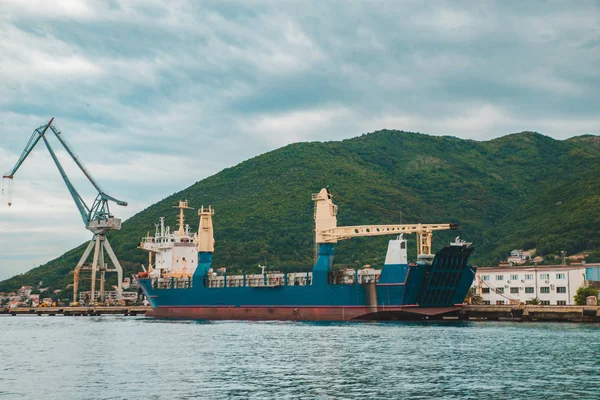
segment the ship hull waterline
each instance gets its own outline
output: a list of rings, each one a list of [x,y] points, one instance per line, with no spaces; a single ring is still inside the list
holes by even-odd
[[[439,319],[445,317],[458,315],[461,305],[450,307],[420,307],[416,306],[390,307],[370,307],[366,306],[340,307],[324,306],[320,307],[294,306],[262,306],[220,307],[214,306],[204,307],[198,306],[176,307],[158,307],[147,313],[146,316],[162,319],[217,320],[276,321],[381,321]]]

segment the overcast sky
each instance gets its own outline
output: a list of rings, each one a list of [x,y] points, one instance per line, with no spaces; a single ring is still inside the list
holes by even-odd
[[[534,130],[559,139],[600,132],[600,1],[515,1],[485,2],[475,1],[295,2],[103,1],[0,0],[0,172],[10,171],[34,129],[55,116],[55,123],[108,193],[130,202],[128,208],[113,208],[118,217],[126,218],[168,195],[243,160],[293,142],[342,139],[385,128],[484,140],[523,130]],[[4,196],[0,205],[0,280],[39,265],[90,238],[44,146],[40,145],[17,173],[13,189],[13,206],[9,209]],[[93,201],[94,192],[67,162],[69,172],[88,201]]]

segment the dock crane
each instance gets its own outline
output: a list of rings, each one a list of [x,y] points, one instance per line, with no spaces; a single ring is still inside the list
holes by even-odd
[[[460,227],[456,224],[451,223],[443,224],[406,224],[384,225],[366,225],[337,227],[337,214],[338,206],[333,203],[331,194],[328,188],[323,188],[320,192],[312,195],[312,199],[315,203],[314,213],[315,225],[315,245],[331,243],[356,237],[408,234],[416,233],[418,236],[418,259],[429,260],[433,258],[431,251],[431,240],[433,231],[444,230],[454,230]]]
[[[80,159],[65,140],[60,130],[53,125],[54,117],[48,123],[35,129],[20,157],[11,172],[6,174],[2,177],[12,182],[14,176],[36,145],[42,140],[45,145],[73,199],[86,228],[93,233],[93,237],[75,268],[73,288],[74,295],[73,300],[76,305],[77,301],[80,275],[82,270],[91,270],[91,279],[90,302],[95,300],[97,272],[101,274],[99,296],[104,297],[105,272],[117,272],[118,277],[117,296],[120,301],[122,297],[122,290],[123,270],[106,236],[109,231],[121,229],[121,220],[115,217],[110,213],[109,202],[113,202],[121,206],[127,206],[127,202],[116,199],[105,192],[93,178]],[[91,207],[86,204],[71,182],[56,155],[47,138],[47,131],[52,132],[98,193]],[[105,250],[114,265],[114,269],[109,269],[105,261]],[[85,264],[93,248],[94,252],[92,264]],[[13,204],[9,196],[9,207]]]

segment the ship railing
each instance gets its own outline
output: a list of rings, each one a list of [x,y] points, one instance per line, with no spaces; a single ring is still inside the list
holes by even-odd
[[[302,272],[298,273],[288,273],[286,277],[287,282],[288,286],[306,286],[312,284],[312,272]]]
[[[312,272],[290,273],[272,273],[260,274],[234,275],[207,275],[204,280],[204,286],[208,288],[262,287],[300,286],[312,285]]]
[[[337,271],[333,271],[328,274],[328,284],[350,285],[355,283],[362,284],[378,283],[382,271],[370,268],[355,270],[350,268]]]
[[[190,276],[186,277],[170,277],[156,278],[152,279],[151,284],[153,289],[182,289],[191,288],[193,280]]]

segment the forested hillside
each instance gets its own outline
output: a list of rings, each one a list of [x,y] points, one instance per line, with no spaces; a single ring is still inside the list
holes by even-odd
[[[582,136],[560,141],[532,132],[519,133],[484,142],[398,131],[384,130],[337,142],[296,143],[259,156],[222,171],[162,200],[124,222],[122,230],[109,237],[117,254],[124,263],[127,277],[148,259],[146,253],[136,248],[141,237],[164,215],[171,226],[175,228],[176,212],[172,207],[180,199],[188,199],[191,207],[212,205],[216,210],[214,218],[216,246],[215,266],[225,265],[230,270],[258,270],[257,263],[266,264],[271,269],[309,269],[313,261],[313,205],[310,195],[329,185],[339,209],[338,225],[430,222],[435,223],[455,222],[461,225],[459,232],[434,233],[434,251],[458,235],[474,243],[473,264],[490,264],[498,262],[513,248],[535,248],[543,255],[565,250],[570,254],[584,250],[591,251],[594,258],[600,248],[600,136]],[[37,284],[40,280],[54,288],[63,288],[72,281],[72,271],[83,250],[81,246],[38,268],[0,283],[0,291],[13,290],[21,285]],[[339,244],[336,249],[336,264],[358,266],[365,264],[382,265],[389,237],[352,239]],[[189,212],[187,220],[195,230],[199,221],[195,212]],[[410,254],[415,257],[414,237]]]

